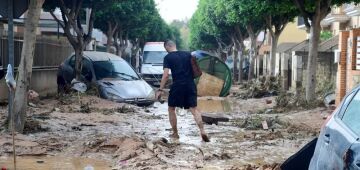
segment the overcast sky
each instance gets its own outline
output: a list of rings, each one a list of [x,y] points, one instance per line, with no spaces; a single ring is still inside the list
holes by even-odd
[[[159,10],[160,14],[165,21],[169,23],[170,22],[175,19],[180,20],[187,18],[190,19],[194,12],[196,11],[198,2],[200,0],[155,0],[156,3]]]

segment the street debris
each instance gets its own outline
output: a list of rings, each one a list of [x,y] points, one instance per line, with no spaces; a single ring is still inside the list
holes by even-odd
[[[37,102],[41,99],[39,99],[39,94],[33,90],[29,90],[28,93],[28,100],[30,101]]]
[[[233,96],[226,99],[208,98],[200,99],[199,109],[209,111],[202,115],[204,123],[215,124],[218,126],[204,125],[212,142],[203,144],[192,115],[179,109],[178,123],[180,139],[174,140],[168,137],[172,132],[168,121],[167,104],[156,103],[153,107],[142,108],[127,104],[116,103],[85,94],[81,96],[81,103],[77,102],[77,93],[67,95],[59,96],[57,100],[51,98],[42,100],[38,107],[31,107],[25,127],[25,135],[16,134],[17,155],[39,156],[34,162],[38,165],[47,165],[51,162],[48,158],[54,156],[70,155],[80,159],[85,159],[93,157],[100,158],[104,161],[108,162],[111,167],[101,168],[95,164],[88,162],[80,164],[82,169],[89,165],[97,169],[189,169],[219,167],[226,169],[276,169],[276,165],[280,164],[287,157],[294,153],[313,136],[318,134],[322,119],[321,115],[315,113],[326,113],[330,111],[325,108],[292,112],[287,110],[286,114],[278,112],[276,97],[271,97],[256,99],[240,100]],[[11,136],[5,131],[0,131],[0,156],[8,157],[12,154],[11,143]],[[6,113],[6,107],[0,105],[0,113]],[[274,156],[266,158],[262,157],[266,153]],[[0,166],[4,165],[4,159],[0,159]],[[305,124],[298,124],[300,118]],[[36,160],[45,161],[38,164]],[[270,105],[267,101],[273,101]]]
[[[89,104],[90,105],[89,103],[82,103],[81,101],[80,108],[80,112],[83,113],[90,113],[91,111]]]
[[[264,130],[268,130],[269,128],[266,120],[262,122],[262,126]]]
[[[218,114],[210,113],[202,113],[202,118],[203,122],[208,124],[211,125],[213,124],[218,125],[218,122],[229,122],[229,118],[222,114],[216,113]]]
[[[326,107],[330,107],[330,106],[335,104],[335,97],[336,97],[335,93],[329,93],[325,95],[324,94],[324,98],[323,102],[324,100],[324,104]]]
[[[280,90],[280,77],[268,77],[262,76],[257,79],[252,80],[240,87],[240,93],[233,93],[234,97],[243,99],[252,98],[259,98],[273,96],[279,95],[278,94]]]

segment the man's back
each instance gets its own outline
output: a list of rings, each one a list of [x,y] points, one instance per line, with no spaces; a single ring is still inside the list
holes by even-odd
[[[172,76],[173,80],[173,84],[189,84],[194,83],[192,74],[191,59],[192,55],[188,52],[178,51],[173,51],[175,52],[170,52],[164,59],[164,68],[169,68],[171,71]]]

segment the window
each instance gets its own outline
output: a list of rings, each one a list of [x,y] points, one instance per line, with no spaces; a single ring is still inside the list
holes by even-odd
[[[352,99],[349,104],[344,113],[342,119],[345,124],[353,131],[357,134],[360,135],[360,97],[360,93],[357,93]],[[346,100],[348,100],[349,96],[345,101],[344,105],[345,103],[346,105]],[[346,106],[345,104],[344,106]]]
[[[69,65],[73,68],[75,68],[75,55],[71,57],[69,61]]]
[[[342,118],[347,107],[349,103],[353,97],[355,93],[356,92],[352,92],[352,93],[344,97],[347,97],[343,99],[343,104],[341,106],[340,110],[340,114],[337,116],[340,118]]]
[[[144,51],[144,55],[143,57],[144,61],[142,61],[146,64],[162,64],[165,56],[168,54],[166,51]]]
[[[92,80],[92,76],[91,65],[90,61],[86,59],[83,59],[82,64],[82,72],[81,74],[85,77],[86,81],[90,82]]]
[[[360,40],[360,36],[358,36],[357,39],[357,50],[356,48],[357,52],[356,57],[356,61],[354,61],[356,65],[356,70],[360,70],[360,54],[359,53],[360,51],[358,51],[359,49]]]
[[[137,80],[141,79],[139,77],[133,69],[126,61],[120,60],[114,61],[110,60],[108,61],[99,61],[93,62],[94,70],[96,77],[97,80],[99,80],[107,78],[113,78],[118,79],[116,78],[127,80]]]

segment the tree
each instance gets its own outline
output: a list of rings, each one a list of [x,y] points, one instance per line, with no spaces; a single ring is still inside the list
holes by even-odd
[[[109,52],[112,45],[112,40],[115,33],[117,31],[120,20],[119,19],[119,14],[122,15],[121,12],[121,5],[119,1],[118,3],[114,3],[96,12],[95,16],[94,27],[95,27],[101,30],[107,37],[106,51]]]
[[[218,8],[226,11],[226,17],[227,23],[231,25],[235,25],[239,28],[245,28],[250,39],[250,63],[248,79],[252,79],[254,75],[254,66],[255,60],[258,54],[259,49],[261,45],[257,45],[257,39],[260,32],[264,30],[266,26],[264,17],[258,15],[258,13],[254,9],[258,7],[259,4],[253,3],[252,1],[244,0],[218,0]]]
[[[197,10],[193,16],[190,21],[190,43],[193,48],[204,49],[202,50],[217,51],[219,54],[227,46],[230,44],[230,38],[227,32],[228,31],[226,26],[222,27],[218,24],[217,20],[217,16],[214,14],[215,10],[215,1],[209,0],[201,0]]]
[[[213,24],[218,31],[215,32],[219,32],[222,34],[221,32],[226,32],[224,33],[228,36],[233,44],[234,49],[233,52],[234,64],[233,69],[234,73],[233,73],[235,82],[237,80],[238,84],[243,82],[243,71],[242,67],[244,59],[245,51],[245,47],[244,42],[245,40],[248,36],[248,34],[244,26],[244,25],[239,22],[235,22],[231,21],[228,15],[230,13],[228,13],[226,5],[221,1],[217,1],[214,13],[215,13],[215,17],[206,17],[209,18],[214,18],[213,20]],[[209,16],[211,16],[213,12],[212,11],[208,11]],[[239,64],[239,68],[237,68],[238,64],[238,60],[240,62]]]
[[[183,40],[182,40],[180,32],[178,28],[174,26],[171,25],[169,26],[170,30],[171,37],[170,39],[174,40],[177,45],[177,47],[179,50],[183,50],[184,47]]]
[[[189,43],[188,45],[189,39],[189,28],[188,23],[189,25],[189,20],[173,20],[170,25],[178,30],[179,30],[180,36],[181,41],[182,41],[180,45],[181,48],[179,49],[188,50],[189,50]]]
[[[277,48],[279,38],[284,29],[289,22],[293,21],[294,18],[298,15],[296,7],[293,6],[291,2],[287,1],[279,0],[254,0],[253,3],[259,4],[258,8],[254,8],[258,14],[260,16],[264,17],[266,22],[266,26],[271,36],[271,42],[270,65],[270,75],[274,76],[275,74],[275,59]]]
[[[318,48],[320,40],[320,36],[321,28],[320,22],[331,12],[331,6],[339,6],[345,3],[349,3],[353,2],[358,3],[360,2],[359,0],[304,0],[291,0],[298,10],[300,14],[304,19],[304,22],[307,30],[310,34],[309,47],[308,62],[307,69],[306,92],[306,100],[309,102],[315,100],[316,96],[315,97],[316,81],[316,73],[318,53]]]
[[[102,9],[113,4],[116,0],[46,0],[45,4],[45,8],[50,11],[50,12],[53,17],[63,29],[66,36],[68,40],[74,49],[75,53],[75,76],[77,80],[81,80],[80,79],[82,64],[81,65],[83,51],[85,50],[87,45],[88,45],[92,38],[92,33],[94,25],[95,14],[97,10]],[[91,10],[90,18],[87,26],[87,31],[85,31],[81,22],[81,11],[86,8]],[[54,11],[57,7],[61,9],[62,19],[57,18],[54,13]]]
[[[15,130],[22,133],[24,128],[26,115],[27,105],[27,100],[29,87],[31,79],[33,60],[35,48],[36,38],[36,32],[38,25],[41,11],[44,0],[29,0],[29,8],[25,22],[25,28],[23,45],[21,55],[21,59],[18,71],[17,87],[16,88],[14,102],[14,106],[13,112],[15,120]],[[13,122],[9,123],[11,128]]]

